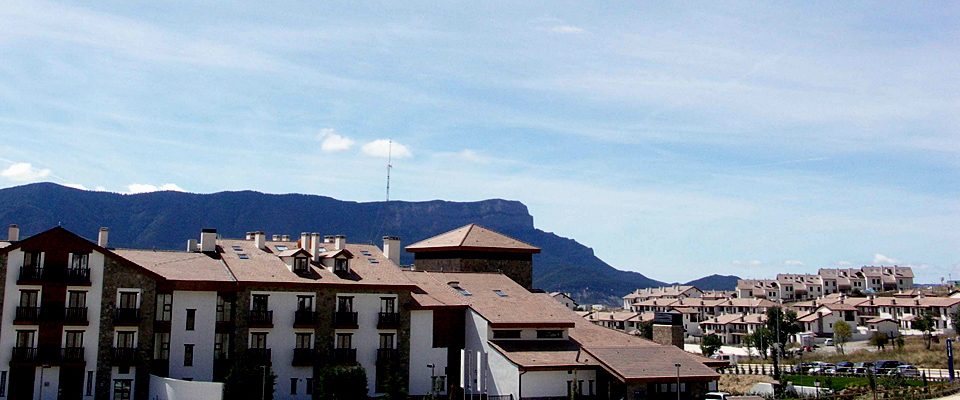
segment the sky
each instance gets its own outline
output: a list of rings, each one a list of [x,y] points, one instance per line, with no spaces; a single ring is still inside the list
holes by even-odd
[[[57,2],[6,0],[0,12],[0,188],[47,180],[84,189],[130,193],[169,190],[209,193],[230,190],[319,194],[345,200],[383,201],[388,150],[392,156],[390,199],[472,201],[499,197],[527,204],[537,227],[584,243],[608,264],[664,281],[686,281],[713,273],[755,278],[869,264],[912,265],[920,283],[960,278],[960,23],[960,5],[947,2],[687,2],[338,2]]]

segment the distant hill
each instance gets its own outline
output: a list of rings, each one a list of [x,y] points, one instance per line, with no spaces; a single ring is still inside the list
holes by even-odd
[[[36,234],[59,224],[80,235],[95,240],[99,227],[110,227],[110,247],[172,249],[185,249],[186,240],[198,238],[201,228],[216,228],[224,237],[243,237],[247,231],[264,231],[268,234],[288,234],[294,237],[303,232],[319,232],[324,235],[343,234],[351,242],[380,244],[383,235],[401,236],[403,244],[409,244],[470,223],[475,223],[541,247],[542,253],[534,256],[534,287],[550,291],[569,292],[580,303],[620,304],[620,297],[638,288],[660,286],[664,284],[638,273],[617,270],[595,256],[593,250],[574,240],[536,229],[526,206],[520,202],[496,199],[473,202],[428,201],[422,202],[349,202],[323,196],[296,194],[275,195],[249,191],[196,194],[176,192],[157,192],[131,195],[79,190],[50,183],[38,183],[0,190],[0,227],[15,223],[20,226],[22,236]],[[413,264],[413,254],[402,252],[401,264]]]
[[[714,274],[685,283],[687,285],[692,285],[702,290],[736,290],[737,281],[741,278],[731,275],[722,275]]]

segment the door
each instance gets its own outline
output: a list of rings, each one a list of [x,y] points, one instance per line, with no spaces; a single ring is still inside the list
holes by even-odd
[[[36,367],[32,366],[16,366],[11,368],[9,382],[9,399],[34,399],[34,388],[36,371]]]
[[[81,399],[83,394],[84,372],[84,368],[77,366],[62,366],[60,370],[58,389],[58,400],[77,400]]]

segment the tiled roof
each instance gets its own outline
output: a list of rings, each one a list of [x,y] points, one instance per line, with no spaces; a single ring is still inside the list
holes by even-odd
[[[114,253],[126,259],[160,275],[167,279],[177,281],[235,282],[234,277],[218,257],[199,252],[116,249]]]
[[[600,363],[615,375],[628,382],[647,381],[665,381],[671,378],[676,379],[678,374],[683,378],[699,378],[715,380],[719,378],[719,374],[711,368],[706,366],[700,357],[673,346],[658,346],[649,346],[613,347],[607,346],[583,346],[586,351],[598,359]],[[678,371],[674,364],[682,365]]]
[[[488,342],[498,351],[514,363],[528,369],[567,367],[588,367],[595,368],[598,364],[595,358],[588,354],[581,354],[581,347],[577,342],[570,340],[492,340]]]
[[[471,224],[430,238],[405,247],[407,252],[465,250],[518,252],[525,253],[539,253],[541,249],[537,247],[475,224]]]

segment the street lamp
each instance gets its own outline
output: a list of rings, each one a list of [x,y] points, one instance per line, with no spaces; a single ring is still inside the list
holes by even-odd
[[[820,391],[819,389],[820,387],[820,383],[819,379],[816,379],[814,383],[814,385],[816,393],[816,397],[818,400]]]
[[[677,399],[680,400],[680,370],[681,364],[676,362],[675,366],[677,369]]]
[[[430,390],[431,398],[434,398],[435,394],[435,392],[434,394],[436,384],[435,373],[434,374],[435,369],[435,365],[433,364],[428,364],[427,367],[431,369],[431,386]]]

